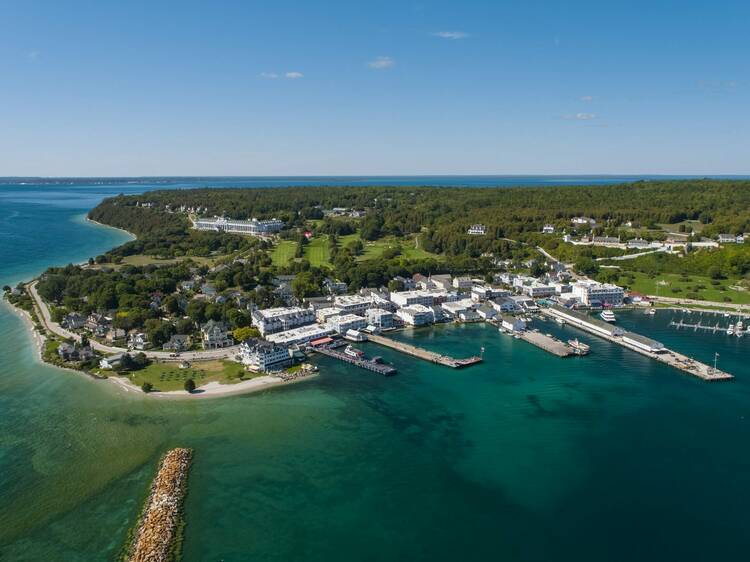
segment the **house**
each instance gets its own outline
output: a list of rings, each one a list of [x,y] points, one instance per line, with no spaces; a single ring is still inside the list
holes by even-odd
[[[434,298],[432,294],[423,290],[409,290],[411,291],[392,292],[390,296],[391,302],[392,302],[399,307],[406,307],[418,304],[425,306],[432,306]]]
[[[344,334],[349,330],[361,330],[367,326],[367,320],[361,316],[353,314],[341,314],[331,317],[327,322],[327,326],[340,334]]]
[[[464,322],[476,322],[481,320],[481,316],[477,312],[477,311],[472,308],[469,308],[459,312],[458,317],[459,321]]]
[[[124,353],[120,353],[118,354],[114,354],[100,359],[99,365],[101,369],[113,369],[118,368],[120,364]]]
[[[436,275],[431,275],[430,279],[436,288],[448,291],[452,288],[452,276],[449,274],[440,274]]]
[[[517,332],[522,331],[526,329],[526,323],[520,318],[504,314],[500,316],[501,323],[501,327],[506,330],[513,332]]]
[[[515,300],[509,297],[501,297],[491,301],[491,305],[497,312],[502,313],[509,313],[522,311],[520,307]]]
[[[338,280],[334,280],[330,278],[326,278],[323,283],[324,288],[326,289],[329,294],[341,294],[346,293],[348,289],[348,285],[344,282]]]
[[[381,329],[385,329],[392,328],[394,325],[393,313],[384,309],[376,308],[366,310],[366,319],[368,324]]]
[[[104,336],[108,330],[111,321],[103,315],[98,313],[91,313],[86,320],[85,328],[89,331],[98,336]]]
[[[81,346],[76,343],[71,343],[63,342],[58,347],[57,352],[59,357],[65,361],[75,362],[82,361],[86,361],[94,357],[94,353],[90,346]]]
[[[202,345],[204,349],[217,349],[231,346],[234,343],[231,335],[229,334],[227,325],[223,322],[219,322],[212,320],[210,320],[201,327]]]
[[[461,313],[469,310],[473,310],[477,304],[470,299],[463,299],[458,301],[446,302],[441,305],[442,309],[447,316],[451,318],[459,318]]]
[[[596,220],[592,218],[586,217],[580,216],[582,217],[575,217],[571,219],[571,223],[576,226],[587,226],[594,227],[596,224]]]
[[[473,285],[473,280],[469,277],[457,277],[453,279],[453,287],[460,290],[463,289],[471,289]]]
[[[279,344],[251,338],[243,342],[240,346],[240,353],[241,361],[245,367],[251,370],[264,372],[286,368],[292,364],[292,359],[287,346]]]
[[[114,343],[115,341],[124,339],[127,335],[127,333],[124,329],[120,328],[111,328],[106,335],[106,339],[107,343]]]
[[[472,235],[485,235],[486,233],[486,226],[482,224],[472,224],[467,231],[467,234]]]
[[[723,233],[718,235],[718,239],[719,243],[736,243],[736,239],[735,235]]]
[[[135,349],[140,350],[144,350],[149,346],[149,342],[148,335],[141,332],[139,332],[134,334],[131,338],[130,345]]]
[[[542,233],[547,234],[552,234],[555,232],[555,228],[553,225],[549,224],[545,224],[542,229]]]
[[[208,297],[212,297],[216,296],[217,292],[216,288],[210,283],[206,283],[201,286],[201,293]]]
[[[189,335],[176,334],[171,336],[170,340],[163,345],[163,350],[168,351],[181,352],[186,350],[190,348],[191,339]]]
[[[68,329],[73,330],[79,329],[85,326],[86,322],[86,318],[81,313],[73,312],[66,315],[61,323],[62,326]]]

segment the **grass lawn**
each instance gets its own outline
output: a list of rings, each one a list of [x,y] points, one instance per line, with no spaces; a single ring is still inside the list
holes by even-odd
[[[736,287],[740,281],[733,279],[720,280],[720,285],[716,286],[711,284],[711,278],[692,275],[687,276],[688,281],[684,281],[681,275],[675,274],[663,274],[653,279],[642,273],[634,273],[635,281],[630,288],[635,291],[652,295],[657,295],[657,281],[658,283],[658,296],[677,298],[692,298],[700,300],[714,301],[720,303],[725,302],[727,296],[734,304],[750,304],[750,290],[741,290],[731,287]],[[625,281],[626,277],[620,277],[620,283],[631,285]],[[676,292],[672,289],[682,289]]]
[[[288,240],[280,240],[271,253],[271,258],[274,265],[280,266],[285,265],[294,259],[295,251],[297,246],[296,242]]]
[[[99,268],[103,267],[116,269],[126,265],[140,266],[151,265],[169,265],[190,259],[199,264],[211,266],[214,262],[214,258],[191,256],[183,256],[175,258],[166,258],[164,259],[153,256],[140,254],[125,257],[120,264],[113,264],[109,263],[103,264],[96,264],[90,267],[95,268]]]
[[[183,390],[185,380],[192,377],[197,387],[212,381],[216,381],[223,384],[231,384],[240,382],[240,373],[245,380],[261,375],[244,371],[243,366],[237,363],[223,360],[196,362],[191,363],[191,367],[187,369],[179,369],[179,363],[153,362],[148,367],[128,374],[127,376],[130,381],[140,387],[145,382],[150,382],[153,386],[154,391],[162,391]]]

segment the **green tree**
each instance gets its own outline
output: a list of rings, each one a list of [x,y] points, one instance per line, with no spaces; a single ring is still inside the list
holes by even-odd
[[[244,341],[250,338],[255,338],[260,337],[260,331],[256,328],[247,326],[238,328],[232,331],[232,334],[236,342],[240,342]]]
[[[194,391],[196,387],[194,380],[192,378],[189,378],[185,381],[184,385],[184,389],[189,393],[195,392]]]
[[[141,388],[144,393],[148,393],[152,391],[153,387],[152,383],[148,382],[144,382],[141,386]]]

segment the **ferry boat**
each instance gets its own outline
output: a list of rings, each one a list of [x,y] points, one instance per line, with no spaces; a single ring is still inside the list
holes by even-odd
[[[590,350],[590,346],[581,342],[577,339],[568,340],[568,344],[576,355],[584,355],[588,354]]]
[[[616,322],[616,318],[613,312],[609,310],[605,310],[600,313],[600,318],[605,321],[608,322]]]
[[[344,354],[345,354],[356,359],[360,359],[364,358],[364,352],[355,348],[348,344],[344,350]]]

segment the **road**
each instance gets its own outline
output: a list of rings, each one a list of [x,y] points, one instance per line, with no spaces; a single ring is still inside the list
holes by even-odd
[[[746,312],[750,311],[750,305],[746,304],[740,304],[712,301],[699,300],[683,298],[664,297],[662,296],[648,295],[648,298],[655,302],[667,304],[684,305],[692,305],[701,306],[709,308],[717,308],[733,310],[740,312]]]
[[[181,361],[185,360],[192,361],[226,359],[235,357],[240,352],[240,346],[236,345],[230,347],[212,350],[183,352],[177,357],[173,357],[170,352],[147,350],[143,352],[147,357],[154,359]],[[33,281],[26,286],[35,304],[37,315],[46,330],[63,338],[81,342],[81,335],[63,328],[59,323],[53,321],[48,307],[36,290],[37,281]],[[132,352],[132,350],[103,344],[93,339],[89,339],[90,344],[93,349],[105,355]]]

